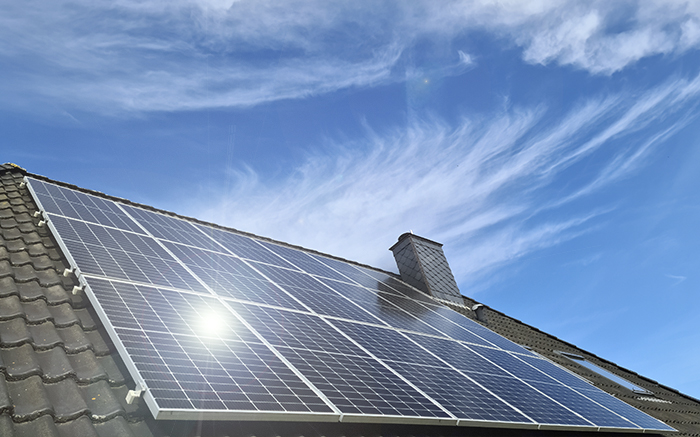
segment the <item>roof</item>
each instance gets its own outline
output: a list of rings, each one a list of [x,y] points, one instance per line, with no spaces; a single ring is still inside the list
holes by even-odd
[[[14,165],[0,165],[0,436],[85,435],[115,436],[218,435],[293,436],[389,435],[440,436],[464,435],[465,428],[417,425],[395,425],[326,423],[155,421],[142,401],[127,405],[125,398],[134,383],[89,302],[83,295],[70,293],[77,283],[74,277],[62,273],[70,266],[47,227],[39,225],[41,218],[34,215],[38,208],[22,181],[26,171]],[[486,306],[481,323],[499,334],[531,349],[593,382],[596,386],[677,429],[682,436],[700,436],[700,402],[596,356]],[[564,357],[558,351],[576,354],[652,392],[654,396],[642,396],[617,385]],[[473,428],[470,435],[571,435],[569,432]],[[475,320],[476,314],[468,309],[479,302],[464,297],[464,307],[453,305],[454,309]]]

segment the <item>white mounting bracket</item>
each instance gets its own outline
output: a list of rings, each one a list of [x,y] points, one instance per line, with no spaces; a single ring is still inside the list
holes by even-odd
[[[20,188],[24,188],[26,186],[26,182],[24,181],[22,181],[19,185]]]
[[[40,227],[41,227],[47,222],[44,220],[40,220],[37,226]]]
[[[35,218],[41,216],[41,212],[42,211],[38,210],[33,214],[33,218],[34,216]]]
[[[72,290],[72,294],[74,295],[78,295],[83,289],[83,288],[82,284],[81,286],[74,286]]]
[[[72,267],[68,268],[66,268],[63,272],[63,276],[66,277],[67,277],[74,272],[74,268]]]
[[[133,390],[129,390],[126,396],[126,400],[127,404],[131,405],[135,400],[141,396],[144,390],[143,390],[139,387],[137,387],[137,388]]]

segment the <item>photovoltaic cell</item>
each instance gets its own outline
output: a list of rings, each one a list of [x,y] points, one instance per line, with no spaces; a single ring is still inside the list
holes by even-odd
[[[416,334],[407,334],[411,339],[438,356],[450,365],[460,370],[470,372],[479,372],[502,376],[509,376],[505,371],[480,355],[471,350],[468,346],[451,340],[437,338]]]
[[[280,352],[343,413],[348,414],[379,415],[436,418],[445,418],[450,417],[445,412],[375,360],[368,357],[353,356],[281,347]]]
[[[198,225],[194,225],[215,241],[222,245],[232,253],[242,258],[292,269],[296,269],[294,266],[277,255],[265,248],[254,239],[230,232],[215,228],[196,224]]]
[[[600,427],[623,428],[639,428],[631,422],[618,415],[587,398],[575,391],[561,384],[550,384],[535,381],[531,383],[537,390],[571,408],[586,419]]]
[[[139,226],[122,211],[114,202],[98,197],[34,179],[29,179],[32,187],[39,198],[39,201],[44,208],[45,212],[60,215],[71,218],[138,233],[143,233]]]
[[[466,419],[488,421],[505,422],[533,423],[533,421],[518,412],[458,372],[446,368],[400,363],[392,363],[391,365],[426,394],[437,401],[459,419]]]
[[[329,289],[327,293],[309,290],[302,288],[285,285],[281,286],[297,299],[313,311],[319,314],[370,323],[384,325],[384,322],[368,313],[363,309],[341,295],[336,293]]]
[[[396,361],[437,366],[444,366],[444,363],[426,351],[418,345],[395,330],[376,327],[355,323],[334,320],[331,323],[339,328],[359,344],[377,357],[383,360]]]
[[[277,286],[269,281],[242,260],[232,256],[168,242],[164,242],[164,245],[206,284],[217,294],[223,297],[281,306],[286,308],[299,309],[305,308]]]
[[[581,394],[601,405],[611,410],[621,414],[628,419],[640,427],[653,430],[666,431],[675,431],[673,428],[655,419],[620,400],[608,395],[600,390],[591,390],[578,390]]]
[[[261,242],[259,243],[281,257],[293,264],[299,269],[307,273],[318,276],[339,280],[348,280],[344,276],[318,261],[302,251],[274,244],[266,242]]]
[[[469,377],[483,386],[509,404],[517,408],[522,412],[537,422],[541,423],[580,426],[589,426],[594,425],[521,381],[514,378],[481,373],[466,373]]]
[[[51,215],[51,220],[75,260],[83,273],[96,275],[188,290],[207,292],[204,287],[171,256],[150,237],[91,224],[58,216]]]
[[[331,326],[318,316],[246,304],[231,304],[232,308],[241,316],[261,335],[270,343],[275,346],[285,346],[297,349],[303,349],[337,353],[349,355],[367,355],[348,341]]]
[[[188,245],[212,250],[223,251],[224,249],[213,240],[205,235],[192,224],[184,220],[158,213],[127,205],[121,205],[127,212],[155,237],[166,240],[183,243]]]

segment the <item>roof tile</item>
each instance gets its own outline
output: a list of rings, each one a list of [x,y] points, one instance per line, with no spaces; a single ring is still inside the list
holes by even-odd
[[[69,378],[52,384],[45,384],[45,388],[49,399],[53,405],[55,419],[62,422],[77,418],[77,417],[88,413],[88,406],[82,397],[82,393],[77,384],[73,379]]]
[[[97,361],[102,368],[106,372],[109,383],[113,386],[117,386],[124,385],[127,381],[124,375],[125,373],[125,369],[121,368],[116,362],[114,358],[110,354],[105,356],[97,357]]]
[[[0,278],[11,276],[13,275],[13,270],[8,260],[3,260],[1,261],[0,262]]]
[[[34,348],[38,350],[46,350],[64,344],[64,341],[59,334],[54,324],[49,321],[35,325],[30,325],[27,327],[31,335]]]
[[[131,437],[136,435],[146,437],[153,434],[147,434],[140,430],[139,434],[135,434],[131,428],[129,423],[123,417],[119,416],[103,423],[95,424],[95,427],[100,437],[114,436],[118,435]],[[148,428],[144,429],[148,431]]]
[[[106,420],[116,416],[125,414],[125,412],[112,390],[107,381],[100,381],[80,387],[83,397],[89,408],[93,420],[100,421]]]
[[[79,325],[74,325],[64,328],[56,328],[57,332],[63,340],[65,351],[70,354],[77,353],[89,349],[92,345]]]
[[[88,417],[83,415],[74,420],[63,423],[57,423],[56,426],[61,437],[71,437],[75,436],[88,437],[97,437],[99,436],[92,423]],[[119,434],[114,434],[111,436],[115,436]]]
[[[23,311],[26,317],[27,323],[32,324],[39,324],[47,321],[53,317],[47,306],[46,302],[42,299],[37,299],[32,301],[26,302],[22,302]]]
[[[74,314],[78,317],[80,324],[84,330],[93,330],[97,328],[97,324],[92,316],[91,312],[86,308],[79,308],[73,310]]]
[[[30,344],[25,344],[21,346],[12,348],[4,348],[0,349],[4,364],[6,367],[6,374],[11,380],[23,378],[33,375],[40,375],[42,372],[40,364],[37,358],[36,353]]]
[[[9,390],[9,394],[14,406],[14,412],[13,419],[18,422],[22,422],[36,418],[43,414],[50,414],[53,412],[51,403],[45,390],[43,382],[39,376],[32,376],[27,378],[16,381],[8,381],[7,384]],[[38,433],[34,435],[45,435]],[[53,419],[50,423],[53,424]]]
[[[17,318],[6,321],[0,321],[0,346],[6,347],[17,346],[23,343],[27,343],[32,341],[32,337],[26,326],[24,319]]]
[[[23,240],[19,239],[14,239],[16,240],[7,241],[5,242],[5,246],[6,246],[9,252],[15,252],[23,250],[27,247]]]
[[[74,312],[73,309],[69,303],[64,303],[57,305],[51,305],[47,307],[52,315],[54,323],[57,327],[65,327],[79,323],[79,319]]]
[[[107,334],[96,330],[85,332],[85,335],[88,339],[92,345],[92,348],[96,356],[103,356],[108,355],[113,351],[113,346],[105,340]]]
[[[4,413],[12,408],[12,403],[9,397],[9,394],[5,376],[3,373],[0,373],[0,412]],[[0,435],[5,435],[1,432],[2,428],[0,425]]]
[[[75,372],[66,354],[62,347],[54,347],[50,349],[36,352],[36,358],[40,365],[43,372],[43,381],[52,382],[67,378],[69,376],[76,373]]]
[[[15,294],[19,294],[18,288],[12,278],[7,276],[0,278],[0,297],[3,297]]]
[[[0,320],[7,320],[18,317],[21,317],[25,315],[23,307],[17,295],[11,295],[9,296],[0,298]]]
[[[76,377],[79,383],[91,383],[100,380],[108,380],[107,374],[96,358],[92,350],[87,350],[79,353],[68,355],[68,359],[72,367],[76,373]]]
[[[34,420],[23,423],[18,423],[14,425],[15,437],[34,437],[38,436],[55,437],[60,437],[60,436],[51,416],[46,415]]]

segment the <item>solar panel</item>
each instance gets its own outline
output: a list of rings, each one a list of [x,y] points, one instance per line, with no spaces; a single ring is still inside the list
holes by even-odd
[[[346,421],[485,425],[536,428],[605,429],[633,431],[672,430],[664,424],[601,391],[580,378],[440,304],[391,275],[351,263],[153,211],[27,177],[29,187],[103,323],[155,417],[181,419]]]

